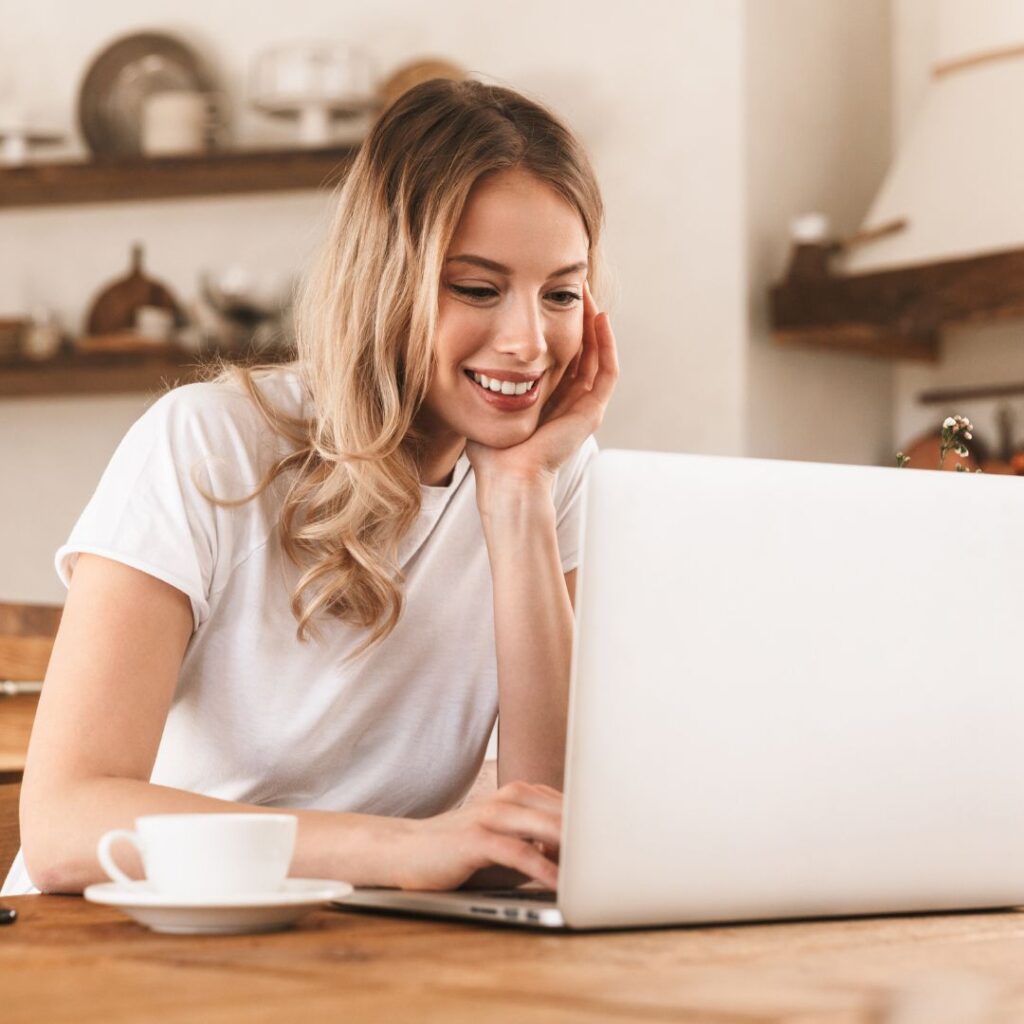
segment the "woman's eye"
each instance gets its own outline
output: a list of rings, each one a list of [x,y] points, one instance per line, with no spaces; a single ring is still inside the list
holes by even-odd
[[[479,300],[484,300],[496,296],[497,292],[491,289],[460,286],[452,284],[450,288],[458,294]],[[556,304],[567,307],[572,305],[580,300],[580,296],[573,291],[557,291],[549,294]]]
[[[490,289],[480,288],[471,288],[455,285],[449,285],[456,293],[479,299],[485,299],[493,296],[498,293]]]

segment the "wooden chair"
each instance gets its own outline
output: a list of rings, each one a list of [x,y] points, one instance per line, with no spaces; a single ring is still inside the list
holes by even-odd
[[[38,702],[38,693],[3,693],[3,684],[41,681],[44,677],[62,612],[59,606],[0,603],[0,882],[5,875],[20,845],[18,809],[22,774],[33,720]]]

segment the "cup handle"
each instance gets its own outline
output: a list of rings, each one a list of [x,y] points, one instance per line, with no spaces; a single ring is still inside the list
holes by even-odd
[[[216,148],[224,148],[227,144],[227,136],[231,97],[227,92],[220,90],[209,90],[202,93],[206,101],[206,108],[204,122],[204,132],[207,145]]]
[[[113,859],[111,852],[111,845],[120,839],[127,841],[133,845],[142,857],[143,851],[138,837],[135,832],[123,829],[115,829],[106,833],[100,838],[97,848],[97,855],[100,863],[107,875],[114,881],[127,886],[138,884],[119,868]]]

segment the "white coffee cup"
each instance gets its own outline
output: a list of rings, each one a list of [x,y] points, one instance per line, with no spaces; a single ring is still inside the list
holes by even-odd
[[[116,865],[111,854],[111,846],[120,839],[132,843],[141,855],[147,880],[159,894],[180,897],[207,897],[247,893],[258,894],[280,891],[287,876],[294,851],[298,817],[289,814],[237,813],[185,813],[149,815],[136,818],[134,831],[118,829],[107,832],[99,840],[97,854],[100,864],[113,881],[130,886],[137,884]]]
[[[137,334],[148,341],[157,342],[166,342],[171,339],[174,328],[174,316],[171,311],[161,307],[147,306],[140,306],[135,311],[135,326]]]
[[[185,90],[171,90],[149,94],[144,97],[142,104],[141,147],[144,154],[152,156],[202,153],[207,147],[207,138],[213,115],[214,96],[197,91]]]

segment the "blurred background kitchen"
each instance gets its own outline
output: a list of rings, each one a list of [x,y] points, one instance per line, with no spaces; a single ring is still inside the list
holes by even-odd
[[[606,0],[559,9],[545,2],[291,0],[289,4],[99,0],[82,8],[65,0],[0,0],[0,527],[0,601],[62,603],[64,595],[51,563],[121,437],[168,380],[185,381],[208,356],[288,358],[290,290],[326,224],[330,186],[381,105],[423,77],[471,75],[526,91],[566,118],[588,146],[604,189],[612,291],[606,295],[620,345],[622,380],[598,438],[601,445],[890,466],[901,448],[918,468],[933,465],[930,434],[953,412],[973,419],[978,443],[970,458],[992,472],[1014,472],[1024,437],[1024,206],[1020,129],[1024,90],[1024,3],[1009,0]]]

